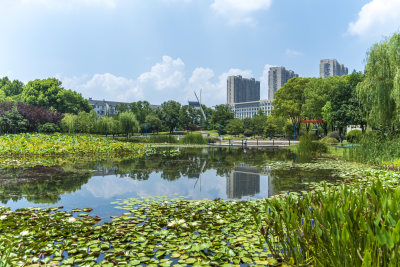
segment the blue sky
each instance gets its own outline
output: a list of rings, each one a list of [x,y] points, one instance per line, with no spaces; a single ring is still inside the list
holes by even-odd
[[[319,76],[319,60],[325,58],[335,58],[350,69],[363,70],[366,53],[372,44],[400,29],[400,0],[337,0],[333,1],[319,0],[0,0],[0,76],[27,81],[37,78],[57,77],[62,81],[64,87],[78,91],[85,97],[129,102],[143,100],[158,104],[171,99],[183,103],[194,98],[193,91],[203,88],[203,102],[207,105],[226,103],[226,76],[239,74],[261,80],[261,98],[267,98],[267,73],[270,66],[284,66],[304,77]]]

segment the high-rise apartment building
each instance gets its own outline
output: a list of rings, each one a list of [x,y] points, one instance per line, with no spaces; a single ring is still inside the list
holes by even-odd
[[[244,102],[256,101],[260,100],[260,82],[255,80],[254,78],[249,79],[243,78],[239,75],[240,76],[228,76],[227,81],[227,103],[230,104]]]
[[[339,62],[335,59],[322,59],[320,62],[320,76],[321,78],[325,78],[331,76],[338,76],[347,75],[348,73],[348,68],[343,65],[344,64],[339,64]]]
[[[276,91],[280,88],[290,79],[295,77],[299,77],[299,75],[294,73],[294,71],[290,70],[286,70],[285,67],[270,67],[269,74],[269,92],[268,99],[272,101],[274,99],[274,95]]]

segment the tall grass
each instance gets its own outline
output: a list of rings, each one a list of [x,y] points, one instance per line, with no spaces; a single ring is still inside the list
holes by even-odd
[[[180,138],[180,143],[183,144],[207,144],[208,142],[207,138],[203,138],[202,134],[200,133],[190,133],[186,135],[181,139]]]
[[[292,265],[339,266],[400,266],[400,188],[384,187],[381,181],[377,181],[364,187],[342,185],[338,188],[330,189],[326,187],[322,190],[311,193],[302,198],[298,198],[291,194],[284,198],[265,199],[262,209],[253,208],[253,216],[267,244],[270,251],[274,257]]]
[[[325,153],[327,152],[327,145],[324,143],[316,141],[313,141],[311,135],[307,134],[303,134],[300,138],[299,144],[297,148],[297,152],[301,154],[305,154],[309,155]]]
[[[171,135],[151,135],[149,138],[149,142],[152,143],[174,143],[172,144],[178,143],[178,141],[176,137]]]

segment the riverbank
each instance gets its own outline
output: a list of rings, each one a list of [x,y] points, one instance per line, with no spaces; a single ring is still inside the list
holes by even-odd
[[[44,134],[13,134],[9,135],[4,135],[0,137],[0,168],[17,167],[50,166],[61,165],[65,163],[76,163],[85,162],[108,159],[120,160],[124,159],[139,158],[145,155],[153,155],[159,153],[151,145],[139,144],[117,141],[107,138],[90,135],[72,135],[54,134],[50,135]],[[167,155],[173,155],[180,152],[172,151],[168,151]]]

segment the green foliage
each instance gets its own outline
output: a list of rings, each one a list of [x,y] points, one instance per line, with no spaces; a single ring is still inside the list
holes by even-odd
[[[53,133],[58,132],[60,131],[60,127],[56,124],[52,123],[44,123],[46,124],[39,125],[38,128],[38,132],[43,133]]]
[[[356,144],[360,143],[360,142],[362,138],[362,131],[357,129],[353,130],[352,130],[348,133],[347,133],[345,137],[348,142],[352,143],[356,143]]]
[[[183,144],[207,144],[208,142],[208,141],[205,137],[204,139],[201,133],[189,133],[179,140],[180,143]]]
[[[5,93],[3,94],[7,97],[14,97],[19,95],[22,93],[24,85],[21,81],[15,80],[11,82],[8,78],[9,77],[2,77],[4,78],[0,78],[0,90]]]
[[[0,133],[17,133],[26,132],[28,124],[28,122],[18,111],[16,106],[13,106],[11,111],[5,111],[4,114],[0,116]]]
[[[132,112],[128,111],[126,112],[120,113],[118,117],[120,122],[121,122],[121,132],[122,132],[128,135],[131,134],[132,134],[139,129],[139,124],[137,120],[136,121],[136,117]]]
[[[146,116],[145,122],[147,125],[147,130],[150,132],[158,132],[160,131],[162,126],[162,122],[157,116],[153,114],[150,114]]]
[[[170,143],[174,144],[179,142],[178,141],[176,137],[172,135],[151,135],[148,139],[149,142],[152,143]]]
[[[253,135],[255,133],[250,129],[246,129],[243,134],[247,137],[249,137]]]
[[[327,148],[326,144],[321,142],[315,141],[314,142],[310,134],[305,134],[300,137],[300,141],[298,147],[298,152],[304,154],[318,154],[325,153],[327,152]]]
[[[37,79],[29,82],[24,88],[21,95],[21,101],[28,104],[40,107],[47,109],[52,108],[59,112],[64,113],[69,113],[78,114],[79,111],[89,112],[92,108],[88,101],[81,96],[81,94],[71,90],[67,90],[62,87],[60,81],[54,78],[49,78],[41,80]]]
[[[334,144],[339,142],[336,138],[332,138],[332,137],[327,136],[323,138],[320,140],[320,142],[328,144]]]
[[[212,113],[211,122],[216,130],[221,130],[221,134],[225,134],[227,130],[226,127],[230,120],[234,119],[234,114],[232,110],[230,109],[229,105],[217,105],[213,114]]]
[[[179,115],[181,107],[180,103],[171,100],[166,102],[162,103],[161,108],[161,118],[164,123],[168,128],[170,132],[171,134],[178,125],[179,121]]]
[[[394,127],[399,127],[400,101],[400,59],[399,55],[400,51],[400,34],[396,33],[392,37],[381,42],[373,45],[367,55],[367,62],[365,70],[365,79],[361,82],[357,88],[358,96],[361,102],[365,103],[364,107],[369,125],[375,128],[382,128],[387,131]]]
[[[236,118],[230,120],[226,127],[226,131],[230,134],[234,135],[238,135],[242,133],[243,133],[244,129],[244,124],[242,119]]]
[[[400,248],[400,212],[398,205],[400,198],[400,187],[384,186],[378,178],[357,186],[342,185],[336,188],[324,188],[300,197],[290,193],[287,197],[266,199],[261,209],[254,208],[253,215],[273,257],[278,258],[291,265],[336,266],[399,266],[400,258],[397,252]]]
[[[333,138],[334,138],[339,141],[340,139],[339,132],[337,131],[333,131],[329,133],[328,136],[328,137]]]

